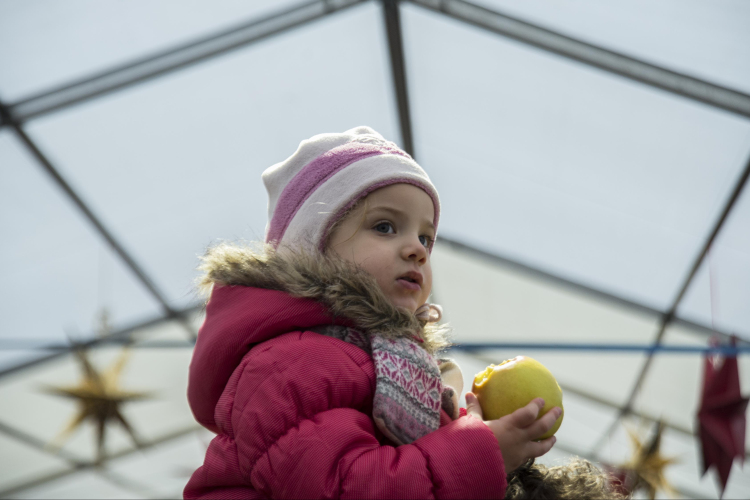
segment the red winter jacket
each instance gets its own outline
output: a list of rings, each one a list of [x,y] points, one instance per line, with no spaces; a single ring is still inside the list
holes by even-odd
[[[371,417],[375,385],[374,364],[368,353],[351,344],[306,330],[314,326],[333,322],[323,305],[308,299],[295,298],[284,292],[245,286],[217,286],[213,291],[190,365],[188,396],[194,416],[204,426],[217,433],[206,453],[204,465],[195,471],[184,490],[184,498],[403,498],[503,498],[507,484],[500,448],[492,432],[478,418],[467,416],[453,420],[442,410],[440,428],[408,445],[395,446],[378,431]]]

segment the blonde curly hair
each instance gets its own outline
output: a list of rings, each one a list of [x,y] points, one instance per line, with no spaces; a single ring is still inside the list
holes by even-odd
[[[620,492],[612,482],[610,475],[595,466],[587,460],[579,458],[574,458],[566,465],[550,467],[535,463],[531,460],[508,475],[508,485],[505,496],[505,500],[569,499],[582,500],[605,499],[626,499],[631,498]]]

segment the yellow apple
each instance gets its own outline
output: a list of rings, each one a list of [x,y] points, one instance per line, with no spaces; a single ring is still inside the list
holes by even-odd
[[[504,361],[498,365],[492,364],[475,376],[472,390],[481,406],[484,420],[493,420],[512,413],[516,410],[529,404],[533,399],[541,397],[545,402],[538,418],[554,407],[559,407],[563,410],[562,397],[562,390],[554,377],[548,369],[536,360],[525,356],[519,356]],[[538,439],[545,439],[555,434],[562,422],[565,410],[550,430]]]

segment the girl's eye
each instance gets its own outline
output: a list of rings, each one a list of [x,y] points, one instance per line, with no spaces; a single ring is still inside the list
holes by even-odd
[[[377,224],[374,228],[376,231],[385,234],[390,234],[395,233],[395,231],[392,224],[387,222],[382,222]]]
[[[432,240],[430,237],[423,235],[419,237],[419,239],[420,243],[427,248],[429,248],[430,244],[431,244]]]

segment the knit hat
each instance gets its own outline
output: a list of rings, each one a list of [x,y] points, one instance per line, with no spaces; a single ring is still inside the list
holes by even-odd
[[[432,199],[434,207],[434,226],[438,226],[440,207],[437,191],[424,170],[405,152],[369,127],[361,126],[342,133],[328,133],[316,135],[301,142],[296,152],[285,160],[270,167],[261,175],[269,195],[268,218],[265,241],[277,247],[281,244],[308,247],[323,251],[331,227],[358,201],[377,189],[397,183],[406,183],[414,185],[425,191]]]

